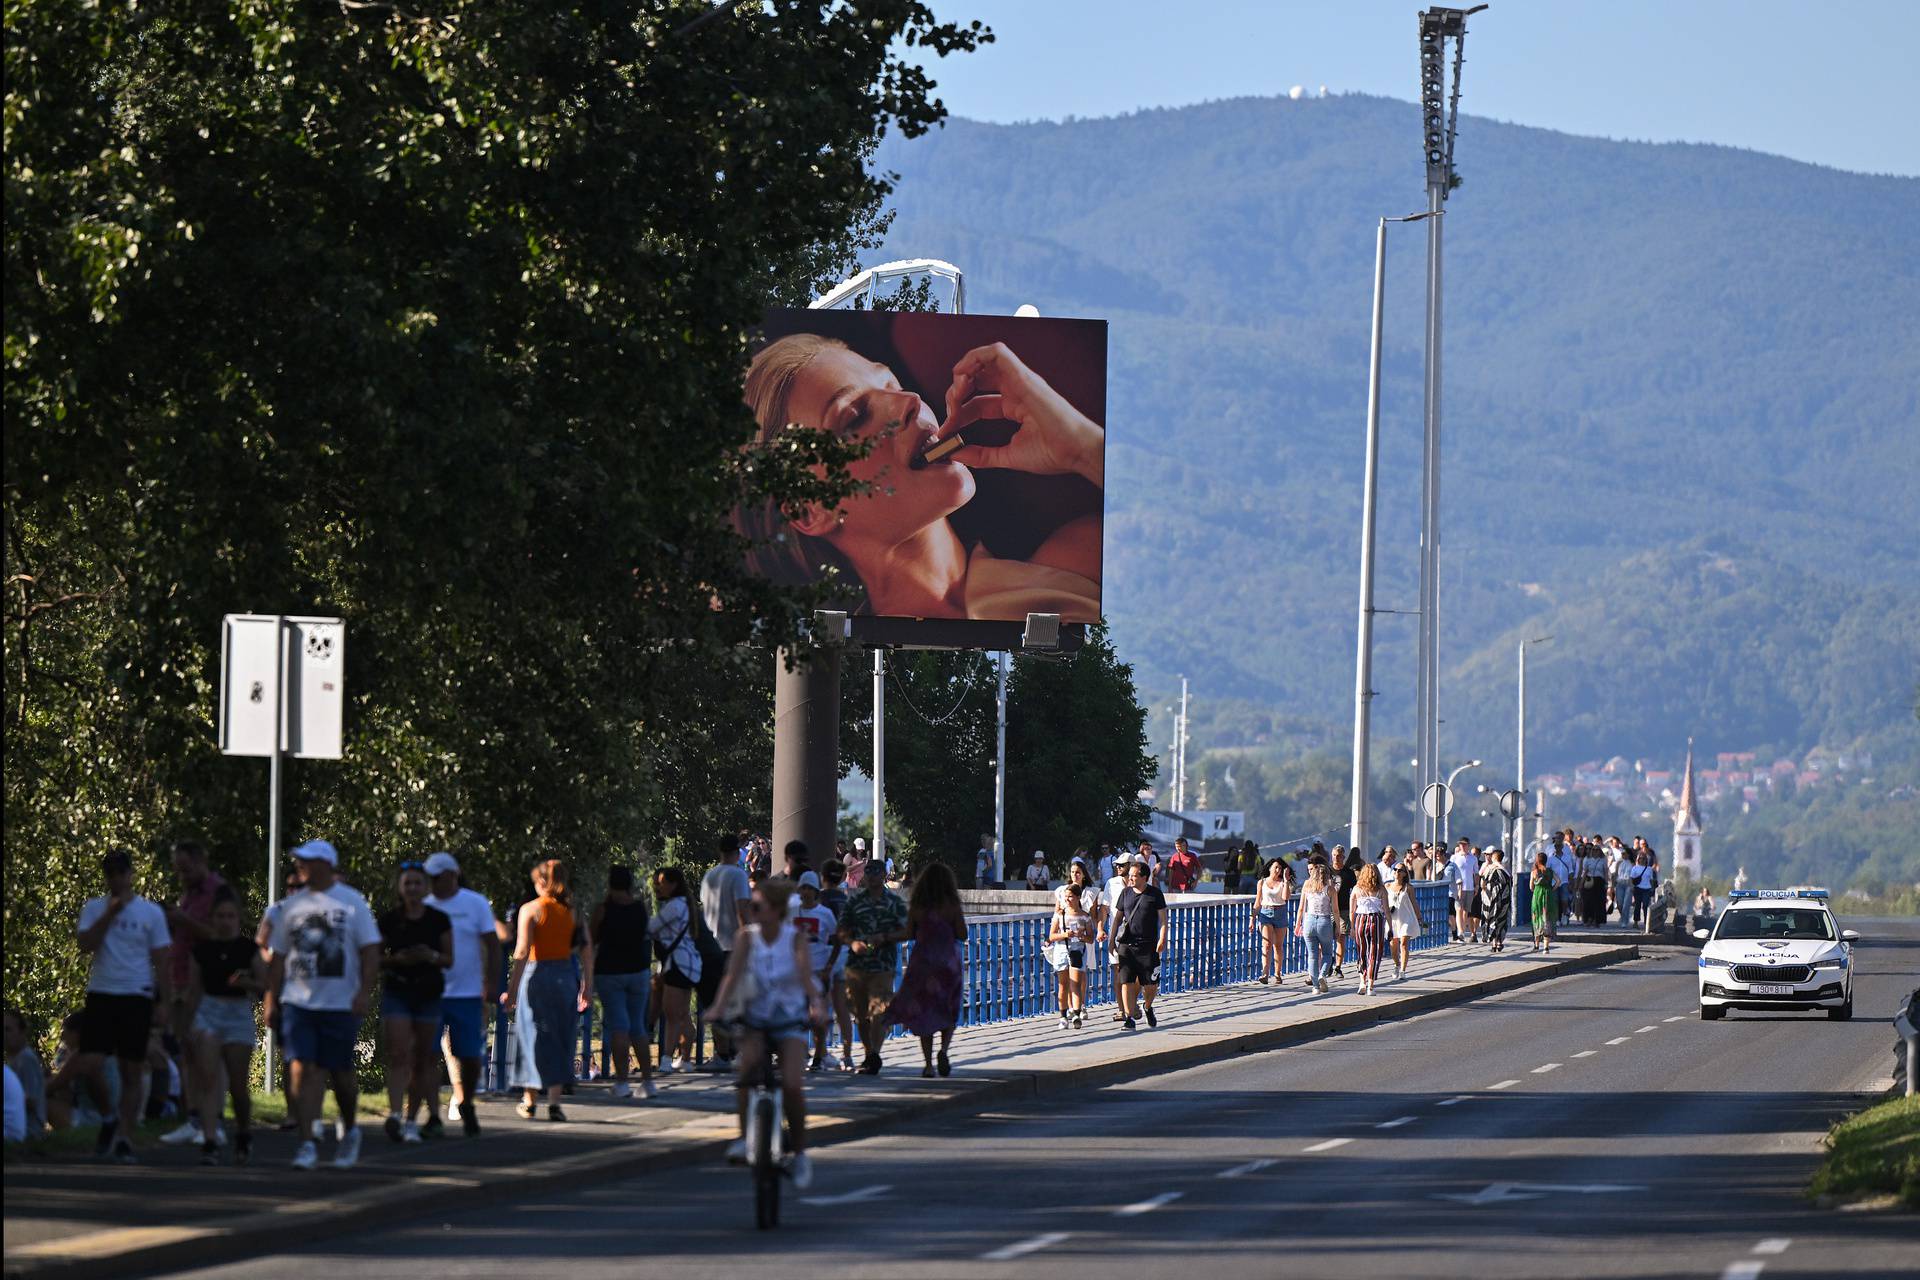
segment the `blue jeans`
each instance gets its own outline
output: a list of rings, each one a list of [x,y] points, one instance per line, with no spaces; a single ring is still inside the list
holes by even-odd
[[[596,974],[595,989],[602,1006],[604,1030],[610,1034],[625,1034],[644,1045],[648,1038],[648,1009],[652,976],[650,972],[619,974]]]
[[[1327,916],[1308,916],[1304,926],[1309,955],[1309,969],[1308,980],[1310,984],[1316,983],[1331,971],[1334,961],[1335,932],[1332,918]]]

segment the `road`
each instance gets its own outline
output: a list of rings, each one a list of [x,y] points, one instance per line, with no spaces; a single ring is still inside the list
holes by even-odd
[[[1570,1277],[1880,1277],[1915,1274],[1920,1228],[1915,1216],[1813,1209],[1802,1197],[1821,1132],[1891,1067],[1890,1009],[1920,973],[1920,922],[1860,922],[1855,1020],[1737,1013],[1710,1025],[1695,1016],[1693,958],[1673,953],[1302,1046],[823,1150],[809,1204],[790,1195],[778,1231],[755,1233],[745,1173],[721,1167],[642,1177],[477,1211],[461,1211],[195,1274],[229,1280],[307,1275],[512,1277],[564,1273],[571,1280],[629,1277],[829,1276],[1166,1277],[1196,1266],[1213,1276]],[[1179,1035],[1178,1001],[1168,1001],[1158,1033]]]

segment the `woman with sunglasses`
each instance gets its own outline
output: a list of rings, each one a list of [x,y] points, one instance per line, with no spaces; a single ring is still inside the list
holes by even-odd
[[[452,922],[445,913],[427,903],[429,881],[420,861],[401,862],[396,881],[398,904],[377,917],[382,943],[381,1030],[386,1049],[386,1080],[390,1108],[384,1127],[390,1141],[413,1143],[422,1140],[416,1116],[424,1105],[430,1117],[438,1093],[437,1062],[445,972],[453,960]]]
[[[784,1105],[793,1155],[788,1171],[797,1189],[805,1190],[812,1182],[810,1161],[805,1152],[805,1074],[809,1028],[826,1022],[827,1006],[815,982],[808,937],[786,917],[795,892],[791,881],[772,877],[753,890],[750,922],[739,929],[715,1003],[716,1010],[738,1010],[734,1020],[739,1054],[738,1109],[743,1135],[728,1147],[727,1159],[742,1162],[746,1157],[745,1125],[749,1090],[767,1054],[777,1050]]]

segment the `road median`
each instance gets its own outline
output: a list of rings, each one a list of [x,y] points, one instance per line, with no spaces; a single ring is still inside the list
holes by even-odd
[[[664,1078],[658,1099],[619,1104],[598,1084],[579,1085],[565,1127],[517,1122],[503,1102],[487,1106],[487,1137],[402,1147],[369,1144],[369,1157],[355,1170],[294,1174],[265,1143],[252,1169],[204,1169],[184,1163],[188,1153],[154,1153],[181,1161],[120,1168],[83,1162],[17,1161],[6,1167],[6,1276],[70,1280],[150,1274],[229,1261],[307,1240],[540,1194],[558,1188],[717,1161],[733,1132],[731,1088],[715,1075]],[[1365,998],[1343,988],[1323,997],[1309,991],[1298,976],[1277,987],[1248,984],[1163,998],[1158,1030],[1124,1031],[1097,1008],[1084,1031],[1061,1031],[1051,1015],[961,1030],[955,1042],[956,1073],[948,1079],[919,1079],[917,1044],[890,1040],[886,1072],[879,1077],[826,1074],[810,1077],[810,1145],[821,1147],[863,1139],[934,1117],[960,1116],[1311,1041],[1637,958],[1636,944],[1566,946],[1546,956],[1441,950],[1420,956],[1411,977]],[[243,1211],[214,1216],[206,1207],[245,1199]]]

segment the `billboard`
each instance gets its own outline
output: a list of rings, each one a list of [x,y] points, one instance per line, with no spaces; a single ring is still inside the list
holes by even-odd
[[[999,644],[1031,614],[1058,614],[1063,623],[1092,623],[1100,618],[1106,399],[1105,321],[905,312],[793,310],[769,312],[745,377],[744,394],[765,442],[796,426],[829,431],[871,446],[848,470],[864,489],[836,506],[781,510],[769,502],[736,511],[736,527],[749,541],[750,568],[785,585],[832,582],[836,599],[855,615],[855,637],[879,643]]]

